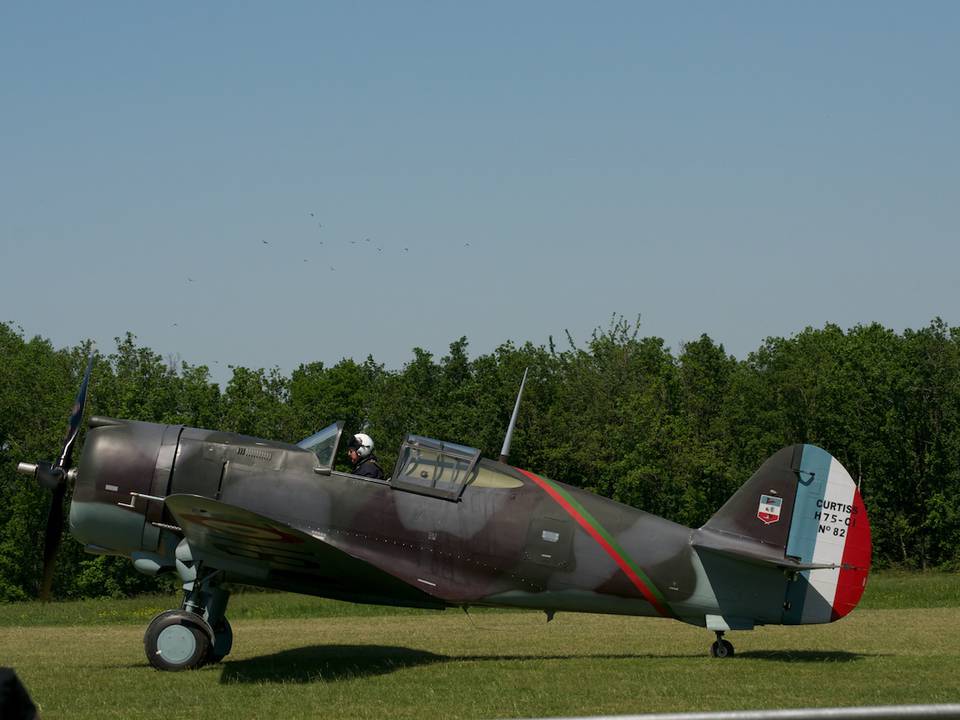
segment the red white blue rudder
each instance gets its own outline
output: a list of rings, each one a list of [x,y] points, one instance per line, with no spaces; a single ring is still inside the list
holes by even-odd
[[[808,444],[802,446],[802,455],[798,471],[798,483],[785,554],[805,563],[832,565],[836,567],[803,571],[799,580],[789,585],[784,615],[784,624],[826,623],[839,619],[849,613],[859,602],[865,587],[871,559],[871,541],[869,521],[859,490],[847,471],[837,460],[821,448]]]

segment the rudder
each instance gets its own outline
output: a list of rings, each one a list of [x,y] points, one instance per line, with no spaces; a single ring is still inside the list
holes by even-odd
[[[787,556],[798,558],[800,562],[837,565],[835,568],[806,571],[801,574],[805,582],[790,583],[783,621],[788,624],[801,624],[831,622],[848,614],[858,603],[864,591],[871,560],[871,540],[868,516],[857,486],[841,463],[824,450],[812,445],[804,445],[798,475],[799,479],[786,552]]]

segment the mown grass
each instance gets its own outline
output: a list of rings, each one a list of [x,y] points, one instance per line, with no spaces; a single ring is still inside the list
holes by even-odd
[[[0,627],[11,627],[120,624],[124,623],[145,624],[158,613],[178,605],[179,597],[171,594],[116,600],[86,600],[59,602],[42,605],[36,602],[0,604]],[[245,591],[241,588],[231,596],[228,614],[231,620],[324,618],[339,617],[369,617],[389,615],[436,616],[437,611],[364,605],[284,593]],[[872,573],[859,609],[894,609],[960,607],[960,573],[918,573],[882,571]],[[506,611],[475,608],[470,613],[502,612]]]
[[[43,605],[31,602],[0,605],[0,627],[13,626],[47,626],[135,624],[145,624],[159,612],[179,606],[179,595],[167,594],[115,600],[86,600],[59,602]],[[269,592],[240,592],[231,595],[228,613],[230,620],[264,619],[285,619],[347,617],[364,617],[388,615],[412,615],[437,614],[434,611],[355,604],[293,594]]]
[[[886,609],[950,607],[960,607],[960,573],[949,573],[931,572],[921,573],[901,571],[874,571],[869,577],[867,588],[858,608]]]
[[[0,664],[14,665],[46,718],[145,718],[216,714],[235,719],[260,717],[451,718],[519,717],[960,701],[960,576],[875,574],[861,608],[837,624],[794,628],[772,627],[727,635],[738,649],[735,657],[723,662],[706,656],[712,633],[671,621],[561,613],[549,624],[539,612],[483,613],[469,617],[458,611],[436,612],[371,608],[278,594],[241,594],[231,599],[230,614],[236,637],[233,653],[222,664],[187,673],[158,673],[147,666],[142,647],[143,628],[153,612],[170,607],[173,597],[116,602],[35,604],[0,607]],[[23,610],[33,615],[29,624],[15,622]]]

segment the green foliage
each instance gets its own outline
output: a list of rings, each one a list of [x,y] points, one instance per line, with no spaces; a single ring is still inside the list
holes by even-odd
[[[411,432],[476,446],[487,457],[497,458],[524,368],[530,370],[509,462],[695,527],[705,522],[772,452],[790,442],[816,442],[838,457],[858,480],[871,516],[876,563],[908,568],[960,569],[960,331],[935,318],[926,328],[898,333],[874,323],[843,330],[835,325],[806,329],[790,338],[769,338],[744,360],[737,360],[707,335],[683,345],[675,356],[660,338],[641,336],[639,323],[616,316],[581,345],[568,336],[566,349],[505,343],[489,354],[469,358],[467,337],[456,339],[441,359],[418,347],[401,370],[389,371],[369,357],[361,363],[346,358],[329,368],[318,362],[299,366],[288,378],[278,371],[237,367],[223,390],[211,381],[207,367],[166,361],[127,333],[109,356],[96,355],[88,406],[95,414],[226,430],[293,443],[335,420],[345,420],[347,433],[363,429],[375,438],[382,466],[390,474],[403,436]],[[22,330],[0,323],[0,602],[36,597],[49,494],[14,473],[17,460],[51,459],[57,452],[90,346],[59,350],[42,338],[25,339]],[[57,597],[125,596],[157,588],[157,581],[135,574],[126,559],[89,557],[77,543],[64,542],[55,580]]]
[[[259,437],[278,439],[291,439],[290,432],[294,429],[289,404],[289,381],[281,376],[276,367],[268,372],[262,369],[252,370],[242,367],[232,367],[233,374],[223,395],[221,419],[219,429]]]

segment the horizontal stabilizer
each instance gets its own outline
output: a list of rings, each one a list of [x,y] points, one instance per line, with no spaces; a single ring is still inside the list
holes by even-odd
[[[834,563],[805,563],[793,558],[780,554],[765,552],[763,546],[757,547],[755,543],[737,538],[729,539],[708,530],[700,529],[694,536],[692,543],[693,547],[717,553],[731,558],[766,566],[772,566],[780,569],[797,571],[825,569],[836,569],[843,566]]]

